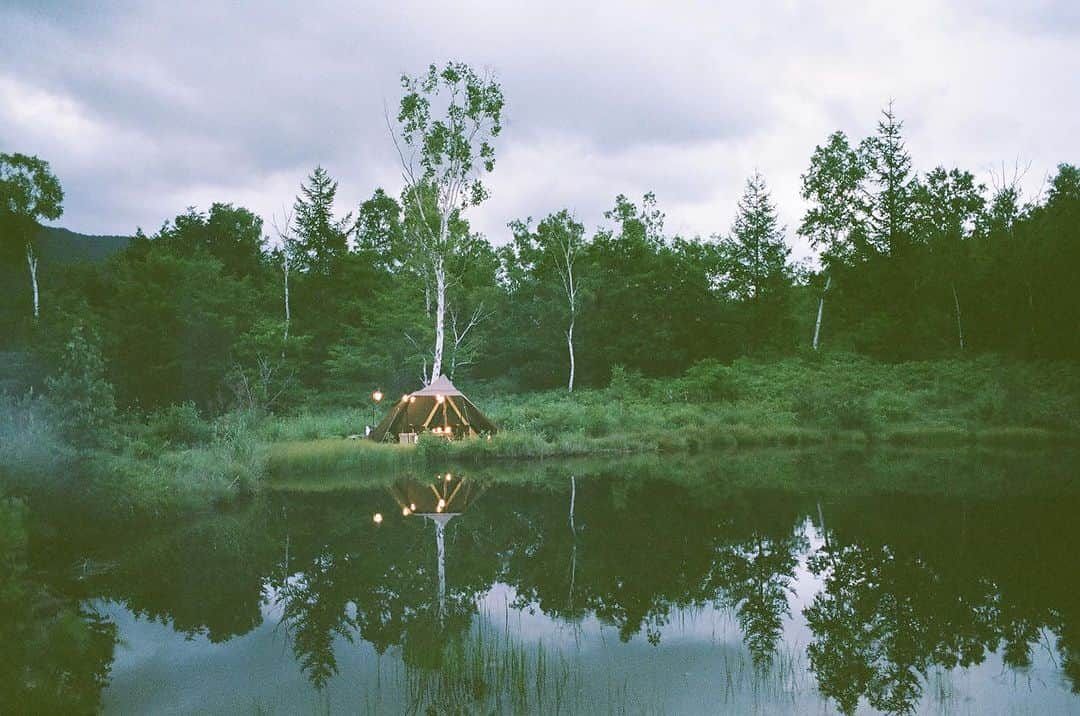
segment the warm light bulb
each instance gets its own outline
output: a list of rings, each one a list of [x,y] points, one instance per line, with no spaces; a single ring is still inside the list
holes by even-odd
[[[446,482],[447,482],[451,481],[452,477],[450,473],[447,473],[444,478]]]
[[[410,508],[408,507],[404,507],[402,511],[403,516],[408,516],[410,513]]]
[[[373,391],[372,397],[375,402],[380,402],[383,397],[383,393],[379,390]]]
[[[444,398],[445,399],[443,395],[436,395],[436,399],[438,403],[440,403],[444,402]]]
[[[375,524],[381,524],[383,520],[383,517],[381,513],[375,513],[373,517],[373,520]]]
[[[412,511],[416,511],[416,507],[415,503],[411,503],[408,508]]]
[[[441,508],[445,507],[446,504],[444,499],[439,499],[438,504],[438,506],[441,510]]]

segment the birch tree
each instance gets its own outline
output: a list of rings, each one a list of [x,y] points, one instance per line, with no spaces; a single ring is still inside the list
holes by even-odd
[[[831,286],[833,270],[857,263],[867,255],[869,246],[866,235],[866,201],[861,184],[867,173],[858,153],[851,147],[845,134],[838,131],[831,135],[825,145],[816,147],[812,155],[810,168],[802,177],[801,195],[810,205],[798,230],[820,252],[823,269],[826,274],[825,287],[820,295],[812,343],[813,349],[818,350],[826,294]]]
[[[292,315],[291,308],[289,283],[292,257],[296,250],[293,232],[293,216],[291,212],[283,209],[283,219],[280,225],[275,217],[272,221],[273,228],[280,244],[274,254],[274,261],[281,266],[283,285],[284,322],[283,335],[283,341],[288,341]]]
[[[579,270],[579,261],[586,248],[584,226],[565,209],[547,217],[538,223],[535,233],[530,228],[531,220],[511,222],[517,259],[522,268],[542,282],[549,276],[557,280],[566,302],[567,314],[567,326],[564,332],[566,338],[569,364],[568,392],[573,392],[576,372],[576,359],[574,343],[574,332],[580,304],[581,285]]]
[[[431,64],[426,73],[413,77],[403,74],[401,82],[405,93],[399,104],[397,131],[391,131],[401,164],[406,195],[411,205],[420,215],[420,220],[411,223],[407,238],[430,280],[434,301],[434,347],[430,381],[442,375],[447,314],[448,264],[458,248],[450,225],[468,207],[478,205],[489,196],[481,175],[493,171],[495,154],[493,142],[501,130],[504,101],[500,85],[492,76],[479,74],[465,63],[449,62],[442,69]]]
[[[15,154],[0,154],[0,246],[8,256],[13,256],[22,251],[25,255],[30,278],[33,300],[33,315],[36,320],[40,314],[40,296],[36,245],[40,219],[54,220],[62,216],[64,195],[60,184],[47,162],[35,156]]]
[[[959,349],[964,351],[965,345],[962,315],[957,283],[963,272],[967,242],[975,230],[977,221],[985,209],[984,186],[975,182],[975,178],[970,172],[953,169],[948,171],[939,166],[914,185],[912,192],[915,231],[927,244],[932,262],[928,270],[938,273],[949,288],[952,300]]]

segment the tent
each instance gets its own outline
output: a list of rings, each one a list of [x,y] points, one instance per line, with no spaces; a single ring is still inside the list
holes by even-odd
[[[421,433],[427,431],[452,437],[472,436],[497,432],[497,427],[462,393],[443,375],[427,386],[402,397],[370,434],[370,438],[375,441],[396,440],[401,433]]]

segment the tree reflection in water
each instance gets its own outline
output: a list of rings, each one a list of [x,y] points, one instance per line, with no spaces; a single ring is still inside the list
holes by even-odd
[[[1055,650],[1059,672],[1074,692],[1080,687],[1080,604],[1073,565],[1080,539],[1072,525],[1078,502],[1074,493],[1047,499],[940,494],[904,496],[873,489],[855,495],[739,486],[705,469],[689,469],[673,477],[602,466],[526,477],[474,476],[403,477],[369,488],[321,492],[272,492],[244,508],[163,532],[110,555],[117,567],[79,583],[74,595],[120,603],[135,614],[169,623],[180,633],[222,643],[257,628],[265,615],[279,624],[310,684],[321,690],[337,676],[346,651],[366,642],[380,655],[397,648],[407,669],[435,673],[461,668],[479,632],[490,627],[491,615],[480,615],[477,604],[499,584],[515,599],[507,609],[539,613],[579,635],[593,618],[614,628],[625,643],[639,636],[663,650],[673,619],[716,608],[732,611],[753,667],[768,673],[780,648],[793,649],[791,629],[809,628],[808,667],[821,693],[849,713],[863,700],[876,709],[903,714],[921,707],[929,678],[939,670],[983,664],[992,653],[1011,669],[1026,670],[1039,643]],[[436,682],[465,695],[495,688],[473,671],[467,683]],[[806,485],[815,484],[812,463],[789,465]],[[55,583],[51,591],[62,594],[72,586]],[[483,658],[510,658],[496,649]]]

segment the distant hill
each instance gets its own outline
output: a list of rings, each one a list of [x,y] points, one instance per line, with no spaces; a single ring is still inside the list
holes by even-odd
[[[39,253],[43,264],[48,262],[75,263],[86,261],[102,261],[112,254],[124,249],[132,238],[125,236],[103,236],[80,234],[64,228],[46,226],[41,228],[39,239]]]
[[[51,289],[56,286],[57,275],[52,270],[55,266],[82,263],[97,263],[122,250],[129,244],[131,237],[119,236],[98,236],[82,234],[63,228],[53,227],[42,227],[38,243],[39,262],[42,285]],[[13,329],[16,319],[29,315],[31,304],[31,290],[26,262],[21,253],[12,260],[0,260],[0,389],[17,373],[21,373],[25,356],[9,354],[5,355],[5,351],[18,342]]]

